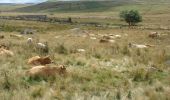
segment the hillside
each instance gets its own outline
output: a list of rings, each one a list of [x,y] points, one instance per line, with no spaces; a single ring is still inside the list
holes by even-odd
[[[0,3],[0,11],[7,11],[16,9],[24,7],[31,6],[33,4],[16,4],[4,3]]]
[[[130,3],[132,3],[131,0],[115,0],[111,1],[65,1],[61,2],[63,1],[55,2],[46,2],[35,5],[25,7],[17,9],[14,11],[25,12],[65,12],[76,11],[74,12],[81,11],[87,11],[85,12],[92,11],[90,12],[95,11],[104,11],[113,7],[122,5]]]
[[[91,1],[93,0],[88,0],[72,1],[65,1],[51,0],[47,0],[49,1],[38,4],[28,6],[24,7],[21,7],[17,8],[14,10],[12,11],[23,12],[93,12],[106,11],[110,11],[110,10],[115,8],[115,7],[131,5],[140,5],[142,4],[144,6],[156,5],[165,4],[165,5],[170,4],[170,0],[114,0],[108,1],[104,0],[104,1],[99,0]]]

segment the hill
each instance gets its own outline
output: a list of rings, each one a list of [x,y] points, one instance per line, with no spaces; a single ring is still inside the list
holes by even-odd
[[[19,4],[5,3],[0,3],[0,11],[7,11],[16,9],[25,7],[33,5],[31,4]]]
[[[95,11],[104,11],[116,6],[125,5],[123,4],[128,4],[132,3],[132,0],[114,0],[112,1],[66,1],[50,2],[52,1],[45,2],[35,5],[25,7],[16,9],[15,11],[24,12],[70,12],[70,11],[74,12],[85,11],[85,12],[92,11],[90,12]]]

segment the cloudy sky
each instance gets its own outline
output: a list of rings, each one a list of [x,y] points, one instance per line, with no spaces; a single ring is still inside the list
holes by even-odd
[[[47,0],[0,0],[0,3],[36,3],[45,1]]]

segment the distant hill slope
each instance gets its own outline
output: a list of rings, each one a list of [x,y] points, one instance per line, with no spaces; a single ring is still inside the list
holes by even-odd
[[[4,3],[0,3],[0,11],[7,11],[16,9],[25,7],[33,5],[31,4],[18,4]]]
[[[111,9],[118,6],[126,5],[131,4],[129,5],[136,4],[143,4],[144,6],[150,4],[170,4],[170,0],[109,0],[111,1],[105,0],[88,0],[70,1],[66,1],[50,0],[46,1],[48,2],[39,3],[41,4],[36,4],[24,7],[17,8],[14,10],[12,11],[23,12],[94,12],[110,10]]]
[[[110,1],[66,1],[50,2],[49,1],[47,2],[42,3],[35,5],[29,6],[21,8],[15,9],[15,11],[24,12],[67,12],[74,11],[72,12],[76,11],[74,12],[82,11],[80,12],[85,11],[104,11],[113,7],[123,5],[129,3],[133,3],[132,0],[114,0]]]

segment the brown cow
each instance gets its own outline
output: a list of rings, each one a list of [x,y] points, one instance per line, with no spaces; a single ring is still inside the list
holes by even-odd
[[[35,65],[44,65],[52,63],[52,61],[49,56],[43,57],[42,57],[37,56],[33,57],[28,60],[28,64]]]
[[[151,38],[155,38],[159,37],[159,36],[158,32],[153,32],[149,34],[150,39]]]
[[[36,77],[37,76],[42,77],[55,76],[57,74],[62,75],[66,73],[66,69],[65,66],[61,65],[60,66],[56,67],[58,66],[50,67],[52,66],[36,66],[27,71],[26,74],[32,77]]]
[[[98,42],[103,43],[108,43],[110,41],[106,39],[102,39]]]
[[[15,54],[11,51],[7,50],[3,48],[0,48],[0,55],[13,56]]]

